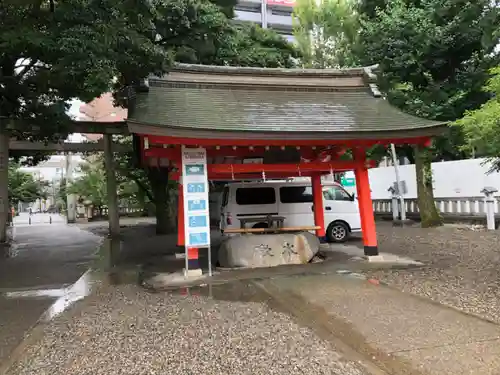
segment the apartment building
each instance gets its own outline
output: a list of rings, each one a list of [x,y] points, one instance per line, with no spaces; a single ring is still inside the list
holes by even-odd
[[[240,0],[235,8],[235,13],[238,20],[254,22],[260,25],[264,28],[270,28],[281,34],[287,39],[292,42],[294,41],[292,30],[292,17],[293,7],[295,4],[295,0]]]

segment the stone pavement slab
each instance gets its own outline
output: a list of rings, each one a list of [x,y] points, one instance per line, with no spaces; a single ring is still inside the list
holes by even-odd
[[[367,355],[375,357],[380,366],[395,374],[418,372],[431,375],[438,374],[500,374],[500,326],[418,297],[383,286],[375,286],[364,281],[341,276],[323,275],[265,281],[263,285],[275,290],[275,294],[284,293],[291,293],[303,299],[301,304],[306,304],[312,310],[324,311],[331,319],[338,332],[348,344]],[[406,364],[397,370],[393,363],[388,363],[387,358],[400,360]]]

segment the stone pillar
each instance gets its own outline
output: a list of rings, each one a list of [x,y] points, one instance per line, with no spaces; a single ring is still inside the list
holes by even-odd
[[[76,222],[76,194],[67,194],[66,198],[67,208],[66,212],[67,224],[71,224]],[[68,188],[71,184],[73,176],[73,166],[71,154],[67,153],[65,158],[66,172],[66,187]],[[40,202],[40,210],[42,209]]]
[[[323,194],[321,180],[321,175],[320,173],[312,175],[311,179],[312,185],[313,199],[314,221],[314,226],[318,226],[321,228],[316,230],[316,235],[320,238],[325,237],[325,224],[324,215]]]
[[[356,185],[358,197],[358,201],[361,221],[362,232],[364,247],[364,254],[367,256],[378,256],[378,248],[374,215],[371,194],[368,171],[366,164],[366,154],[364,149],[353,149],[355,160],[359,163],[355,170]]]
[[[7,133],[2,131],[0,127],[0,245],[1,245],[7,242],[7,222],[10,209],[9,207],[8,186],[8,172],[9,150],[9,137]]]
[[[494,194],[499,190],[493,187],[486,187],[480,191],[485,195],[485,208],[487,227],[488,230],[496,230],[495,217],[495,199]]]
[[[114,237],[118,236],[120,231],[119,222],[118,202],[117,197],[117,186],[115,173],[113,160],[112,143],[112,135],[106,133],[103,140],[104,142],[104,149],[105,163],[108,204],[109,236]]]

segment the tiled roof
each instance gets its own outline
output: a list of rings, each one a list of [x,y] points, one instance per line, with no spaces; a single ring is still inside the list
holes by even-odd
[[[135,110],[128,120],[132,132],[142,125],[161,133],[163,129],[186,136],[189,131],[211,131],[214,138],[220,133],[250,133],[269,134],[286,133],[293,137],[305,134],[336,139],[377,137],[415,135],[433,135],[440,131],[443,124],[409,115],[392,106],[382,97],[373,82],[374,76],[368,68],[337,70],[304,70],[216,67],[181,65],[165,77],[149,79],[149,91],[137,93]]]

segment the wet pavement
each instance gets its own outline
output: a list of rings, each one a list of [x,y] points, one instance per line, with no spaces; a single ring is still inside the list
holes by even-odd
[[[96,249],[100,241],[99,237],[65,224],[64,218],[56,215],[40,214],[34,215],[30,226],[27,214],[16,218],[12,230],[13,242],[0,259],[0,363],[4,362],[12,351],[22,340],[25,335],[44,315],[48,318],[63,309],[61,308],[74,298],[74,285],[87,270],[95,258]],[[51,225],[49,216],[53,217]]]

